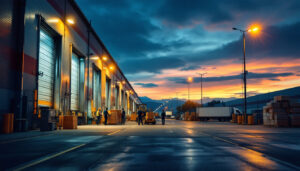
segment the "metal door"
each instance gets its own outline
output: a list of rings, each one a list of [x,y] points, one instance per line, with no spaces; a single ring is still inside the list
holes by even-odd
[[[95,69],[94,71],[93,78],[93,94],[94,106],[96,110],[100,107],[101,107],[101,74],[99,70]]]
[[[56,52],[57,52],[55,40],[53,36],[45,29],[41,26],[40,33],[40,37],[38,67],[38,74],[39,72],[38,81],[38,102],[39,106],[44,106],[51,107],[53,106],[54,96],[55,70],[56,64]]]
[[[71,110],[79,110],[79,78],[80,74],[79,65],[79,56],[74,53],[72,53],[71,70],[71,103]]]

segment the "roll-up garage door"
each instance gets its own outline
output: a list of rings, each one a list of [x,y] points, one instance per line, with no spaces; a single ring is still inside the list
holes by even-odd
[[[111,91],[110,93],[111,89],[111,83],[109,78],[106,78],[106,84],[105,89],[106,93],[105,91],[106,101],[106,107],[108,107],[109,109],[110,105],[110,99]]]
[[[96,109],[97,110],[101,105],[101,82],[100,71],[95,69],[94,71],[93,78],[93,88],[94,106]]]
[[[79,110],[79,76],[80,72],[79,67],[79,56],[74,53],[72,53],[71,71],[71,110]]]
[[[38,102],[39,106],[46,106],[51,107],[53,106],[54,96],[55,71],[56,63],[56,45],[54,37],[47,31],[42,27],[41,26],[40,33],[40,37],[39,56],[38,69],[39,73],[38,82]]]

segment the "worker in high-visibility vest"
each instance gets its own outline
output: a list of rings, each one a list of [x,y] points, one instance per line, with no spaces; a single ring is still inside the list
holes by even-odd
[[[97,120],[97,124],[98,126],[101,122],[102,116],[102,112],[101,108],[99,108],[96,113]]]

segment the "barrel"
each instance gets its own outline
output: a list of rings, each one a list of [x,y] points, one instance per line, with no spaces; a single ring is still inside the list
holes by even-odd
[[[248,125],[254,125],[254,119],[253,115],[249,115],[248,118]]]
[[[12,113],[6,113],[8,114],[4,114],[3,117],[3,122],[2,126],[3,124],[2,131],[3,133],[8,134],[13,132],[14,115],[13,113]]]

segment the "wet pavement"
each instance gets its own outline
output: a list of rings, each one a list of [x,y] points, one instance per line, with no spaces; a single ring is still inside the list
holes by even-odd
[[[185,121],[167,120],[167,125],[149,125],[139,126],[134,122],[130,122],[123,126],[80,126],[78,130],[67,130],[41,133],[39,132],[21,133],[13,135],[0,135],[0,170],[300,170],[300,128],[271,128],[260,126],[235,125],[230,123],[208,122],[193,122]]]

